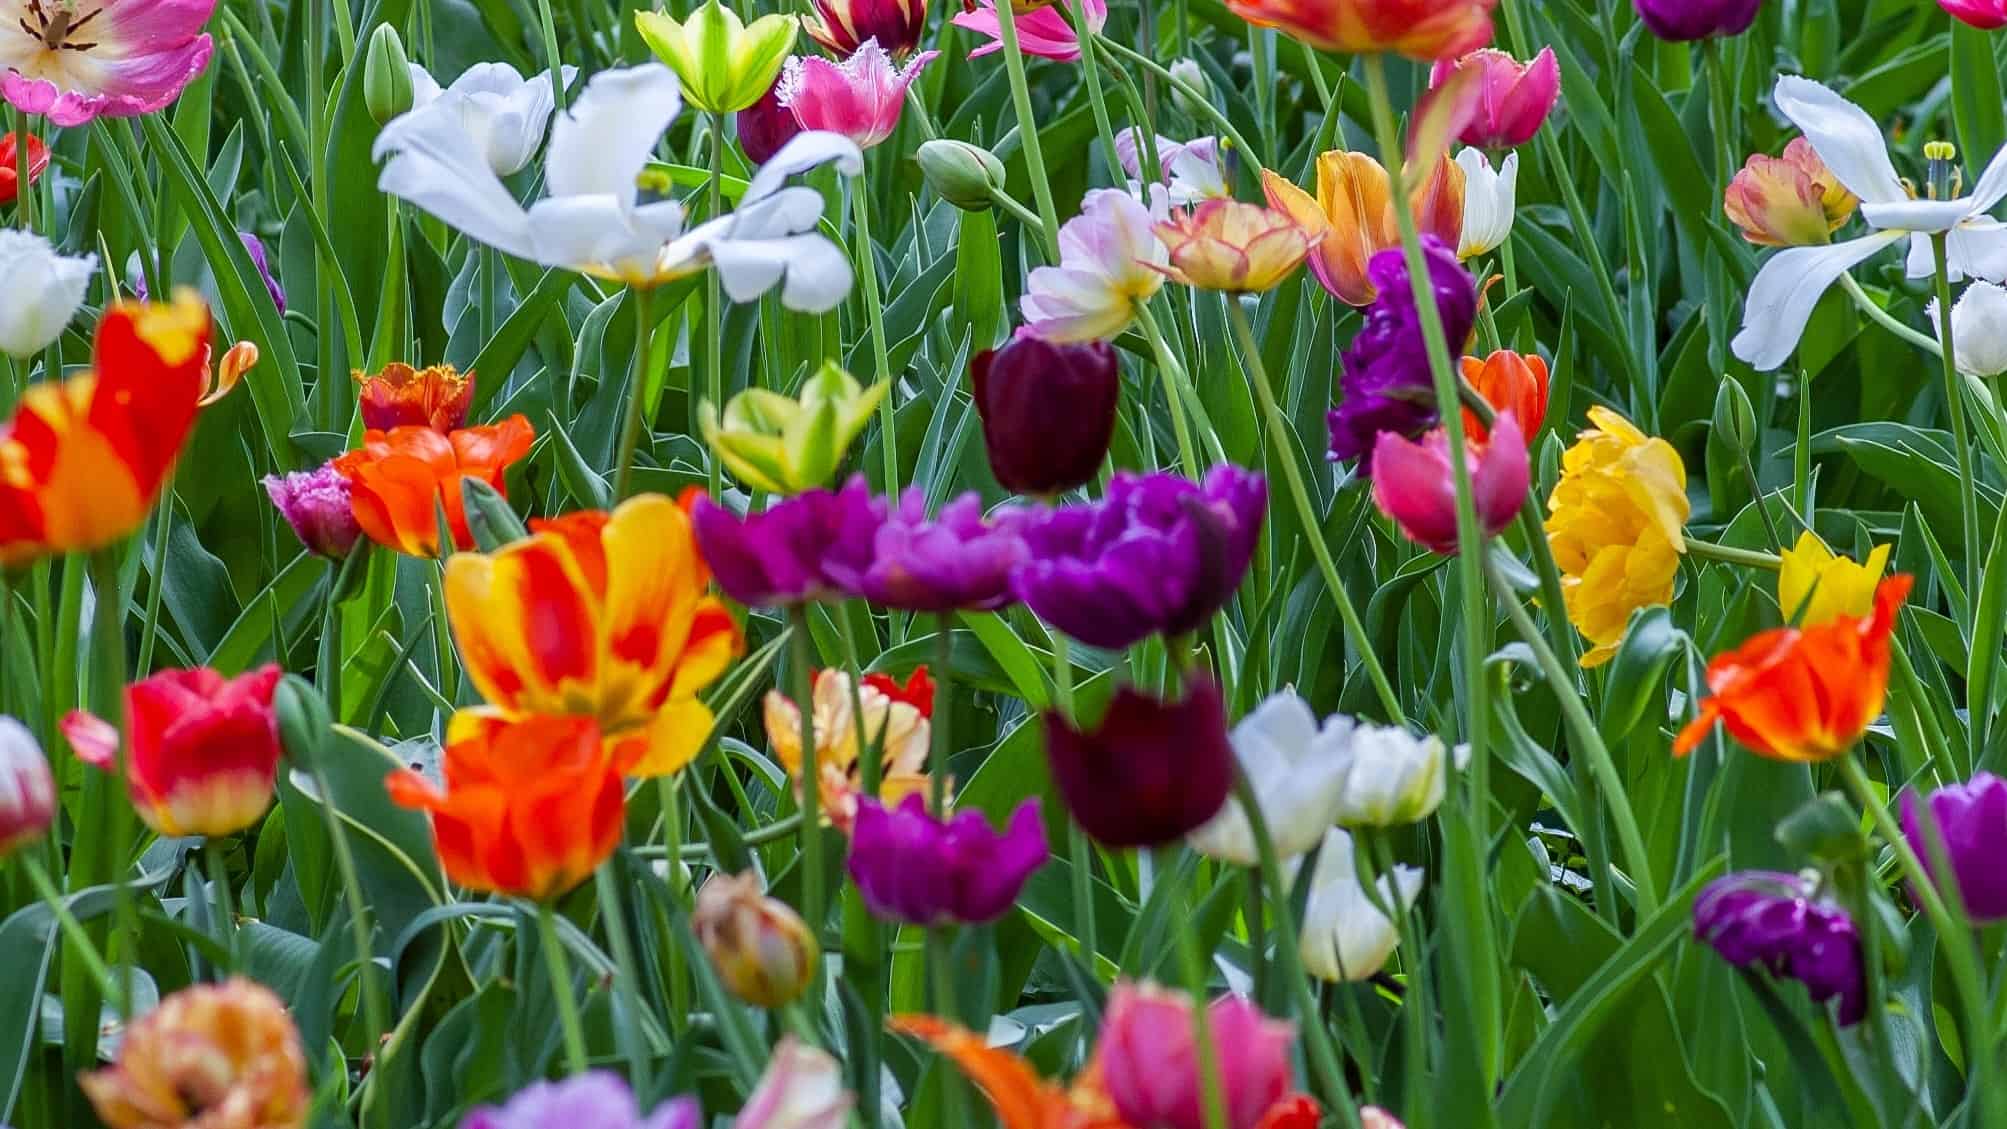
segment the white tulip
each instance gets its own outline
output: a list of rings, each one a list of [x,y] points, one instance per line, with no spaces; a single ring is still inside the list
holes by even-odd
[[[1861,215],[1874,232],[1844,243],[1786,248],[1773,255],[1756,274],[1746,304],[1743,328],[1731,344],[1735,355],[1764,372],[1781,367],[1796,349],[1820,297],[1850,269],[1908,237],[1911,242],[1906,271],[1912,279],[1935,274],[1933,238],[1945,236],[1949,277],[1999,278],[2007,274],[2007,225],[1986,214],[2007,195],[2007,147],[1995,154],[1968,196],[1945,200],[1915,199],[1893,167],[1881,128],[1867,112],[1820,84],[1794,75],[1779,78],[1773,98],[1778,109],[1803,132],[1824,164],[1847,189],[1861,199]]]
[[[1379,972],[1398,945],[1399,934],[1395,923],[1375,906],[1358,874],[1351,835],[1335,828],[1327,833],[1313,871],[1300,937],[1300,952],[1305,969],[1321,979],[1336,982],[1361,981]],[[1391,875],[1380,874],[1374,883],[1380,903],[1401,911],[1413,903],[1422,886],[1424,874],[1419,868],[1396,864]]]
[[[714,267],[729,298],[747,303],[779,285],[784,306],[819,314],[840,305],[854,280],[846,255],[817,230],[825,200],[814,188],[783,186],[788,177],[831,162],[846,176],[862,172],[862,154],[855,144],[833,132],[807,131],[793,138],[753,176],[733,211],[687,230],[685,208],[675,200],[640,202],[638,183],[658,140],[682,108],[677,79],[666,66],[654,63],[594,75],[576,102],[553,126],[545,164],[547,195],[525,209],[501,182],[463,129],[457,113],[439,113],[440,101],[392,120],[378,135],[375,156],[392,155],[378,180],[380,189],[416,205],[480,242],[541,265],[576,270],[638,287],[652,287]]]
[[[1355,727],[1340,752],[1343,785],[1336,822],[1343,826],[1390,827],[1414,823],[1435,812],[1445,794],[1448,753],[1439,737],[1418,738],[1402,728],[1363,725]],[[1470,758],[1468,745],[1459,745],[1452,755],[1457,768],[1462,769]]]
[[[733,1129],[839,1129],[847,1123],[854,1098],[844,1087],[843,1065],[829,1054],[788,1035],[775,1046],[761,1079],[732,1123]]]
[[[1345,781],[1346,763],[1342,752],[1351,739],[1355,723],[1348,717],[1336,714],[1320,727],[1312,709],[1292,690],[1285,690],[1270,697],[1233,728],[1231,741],[1242,771],[1254,790],[1278,857],[1289,858],[1309,851],[1335,822]],[[1245,866],[1255,866],[1260,859],[1252,830],[1239,799],[1230,797],[1218,815],[1189,836],[1190,845],[1203,855]]]
[[[1485,154],[1478,149],[1465,148],[1457,156],[1456,163],[1465,173],[1465,200],[1461,235],[1457,254],[1460,260],[1467,260],[1487,253],[1502,245],[1510,235],[1514,224],[1516,207],[1516,186],[1519,163],[1517,153],[1508,154],[1498,170],[1494,170]]]
[[[1952,307],[1952,328],[1957,366],[1962,372],[1981,377],[1990,377],[2007,371],[2007,288],[1990,282],[1974,281]],[[1935,300],[1930,305],[1930,320],[1934,330],[1940,325]]]
[[[79,309],[96,268],[96,255],[61,256],[47,240],[31,233],[8,229],[0,231],[0,277],[6,280],[6,298],[0,302],[0,352],[22,360],[35,355],[58,338]]]
[[[440,103],[449,109],[496,176],[510,176],[527,166],[540,148],[556,101],[549,70],[529,80],[507,63],[485,62],[469,67],[444,91],[425,68],[409,63],[413,91],[413,112]],[[576,75],[577,67],[564,66],[563,81],[568,85]]]

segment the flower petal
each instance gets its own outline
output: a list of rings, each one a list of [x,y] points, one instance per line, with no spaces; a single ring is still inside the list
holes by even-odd
[[[1795,350],[1820,297],[1839,279],[1840,275],[1905,237],[1902,231],[1884,231],[1842,244],[1784,249],[1766,262],[1754,281],[1745,307],[1744,326],[1731,343],[1734,354],[1763,372],[1782,366]]]

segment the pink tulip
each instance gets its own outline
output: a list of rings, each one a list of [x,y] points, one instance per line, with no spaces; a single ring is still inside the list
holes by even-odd
[[[2007,0],[1938,0],[1939,6],[1955,18],[1971,26],[1984,30],[1995,30],[2007,26]]]
[[[1440,86],[1453,72],[1472,67],[1481,73],[1480,98],[1475,116],[1459,137],[1466,145],[1489,150],[1511,148],[1528,142],[1548,117],[1561,91],[1557,58],[1551,48],[1544,48],[1531,63],[1522,63],[1500,49],[1484,48],[1457,59],[1436,62],[1431,78],[1431,87]],[[1968,3],[1974,0],[1947,0]]]
[[[1446,435],[1436,428],[1416,443],[1395,432],[1381,432],[1376,441],[1373,457],[1373,494],[1377,507],[1411,539],[1437,553],[1457,553],[1455,488]],[[1470,471],[1477,517],[1487,536],[1496,536],[1519,514],[1530,483],[1529,459],[1523,433],[1512,411],[1499,414],[1487,444],[1476,450]]]
[[[867,39],[852,55],[839,64],[819,57],[794,56],[785,63],[777,93],[780,104],[792,110],[802,129],[830,131],[844,136],[866,150],[885,141],[896,130],[908,86],[939,52],[929,50],[917,56],[901,71],[874,39]]]
[[[215,9],[215,0],[111,0],[88,6],[70,6],[59,0],[46,0],[38,6],[12,4],[0,26],[0,96],[24,113],[44,115],[56,126],[84,125],[100,117],[128,117],[152,113],[168,105],[206,68],[214,48],[211,36],[202,31]]]
[[[1072,25],[1055,4],[1016,16],[1016,27],[1021,53],[1061,62],[1075,62],[1081,57],[1081,50]],[[951,19],[953,24],[986,37],[987,41],[967,56],[972,59],[993,53],[1002,48],[1000,27],[994,0],[980,0],[977,8],[960,12]],[[1108,12],[1106,0],[1084,0],[1083,11],[1090,30],[1098,32],[1105,23]]]
[[[1095,1057],[1102,1083],[1123,1123],[1155,1129],[1203,1129],[1205,1123],[1202,1072],[1196,1049],[1190,996],[1151,985],[1118,982],[1111,992]],[[1290,1050],[1295,1036],[1292,1025],[1271,1019],[1245,997],[1229,994],[1215,999],[1207,1010],[1210,1038],[1216,1059],[1227,1129],[1253,1129],[1288,1092],[1291,1079]]]

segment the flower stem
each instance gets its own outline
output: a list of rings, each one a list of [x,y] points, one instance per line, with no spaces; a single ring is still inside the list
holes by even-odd
[[[705,306],[707,338],[708,409],[713,415],[712,422],[721,426],[724,406],[724,372],[721,283],[717,269],[706,271],[706,297]],[[722,214],[722,173],[724,144],[724,115],[717,110],[708,114],[710,127],[708,201],[707,219],[715,219]],[[709,495],[715,501],[722,492],[722,466],[717,457],[709,459],[708,477]]]
[[[615,988],[622,998],[620,1036],[632,1083],[644,1092],[649,1086],[648,1059],[640,1023],[645,1007],[640,995],[637,963],[620,885],[614,870],[614,862],[610,859],[598,868],[596,879],[599,907],[616,967]],[[669,866],[673,869],[681,864],[672,861]]]
[[[20,230],[30,232],[34,231],[32,198],[30,144],[34,135],[32,116],[24,110],[17,110],[14,115],[15,122],[16,196],[16,219]]]
[[[1196,482],[1203,474],[1189,422],[1179,392],[1181,366],[1149,310],[1147,304],[1137,303],[1136,308],[1138,321],[1155,352],[1159,371],[1163,378],[1164,388],[1183,467],[1187,476]]]
[[[930,776],[929,811],[939,820],[947,817],[947,782],[951,757],[953,753],[952,668],[953,653],[949,614],[943,613],[937,617],[935,682],[936,689],[931,727],[934,744]]]
[[[210,908],[214,916],[213,924],[217,941],[224,951],[228,965],[222,972],[227,975],[235,972],[240,962],[238,956],[234,902],[230,888],[226,861],[222,852],[214,840],[205,838],[201,850],[213,896]]]
[[[538,902],[537,907],[539,946],[543,951],[547,970],[558,1009],[569,1074],[580,1074],[588,1070],[589,1062],[578,1004],[574,995],[569,965],[558,934],[554,910],[548,902]]]
[[[1686,536],[1684,542],[1688,556],[1772,571],[1780,571],[1782,563],[1781,558],[1775,553],[1741,549]]]
[[[634,464],[643,425],[645,392],[651,355],[652,317],[652,288],[636,287],[629,291],[635,314],[636,349],[634,371],[620,431],[615,463],[614,498],[618,500],[626,498],[631,488]]]
[[[789,608],[792,629],[790,642],[793,692],[799,715],[801,756],[799,854],[802,871],[802,913],[809,927],[819,939],[822,929],[823,885],[819,802],[821,777],[814,727],[814,701],[811,669],[812,641],[806,604]]]
[[[1407,1062],[1414,1064],[1403,1070],[1406,1109],[1418,1109],[1422,1106],[1420,1086],[1429,1073],[1427,1063],[1428,1023],[1431,1012],[1427,978],[1424,966],[1426,945],[1420,933],[1412,902],[1402,897],[1392,847],[1385,835],[1377,828],[1362,828],[1354,833],[1363,838],[1376,876],[1365,886],[1369,896],[1381,894],[1379,883],[1384,878],[1388,902],[1381,910],[1395,928],[1406,977],[1401,1009]]]
[[[1970,435],[1965,415],[1964,392],[1957,369],[1947,249],[1947,234],[1932,234],[1939,323],[1940,354],[1961,487],[1960,491],[1966,592],[1978,594],[1979,527],[1976,488]]]
[[[1941,356],[1943,351],[1937,341],[1903,323],[1874,301],[1863,289],[1850,273],[1843,272],[1840,276],[1840,284],[1859,309],[1873,321],[1904,341],[1935,356]]]
[[[374,1049],[382,1035],[390,1029],[388,999],[378,992],[373,952],[373,930],[368,903],[361,884],[352,848],[334,801],[330,784],[317,754],[312,767],[315,786],[324,809],[329,834],[349,911],[359,965],[358,993],[361,997],[365,1021],[366,1047]],[[330,603],[335,592],[331,586]]]
[[[1306,539],[1338,611],[1349,643],[1357,654],[1391,723],[1405,724],[1405,714],[1339,574],[1324,535],[1323,524],[1312,503],[1297,460],[1291,430],[1274,393],[1249,320],[1238,298],[1229,294],[1225,303],[1245,360],[1274,453],[1275,461],[1279,463]]]
[[[1026,159],[1026,164],[1040,218],[1040,228],[1048,254],[1053,262],[1058,262],[1058,238],[1059,226],[1026,77],[1024,56],[1019,43],[1012,0],[999,0],[996,4],[1001,49],[1004,56],[1013,107],[1018,122],[1019,142]]]
[[[1185,95],[1188,104],[1229,137],[1242,153],[1255,156],[1258,163],[1266,166],[1266,162],[1260,160],[1261,151],[1257,149],[1241,134],[1228,117],[1214,106],[1206,94],[1173,74],[1163,65],[1115,40],[1097,37],[1096,45],[1112,51],[1166,83],[1174,90]]]
[[[76,958],[87,972],[103,997],[113,1002],[116,1009],[123,1015],[128,1009],[121,987],[83,926],[70,910],[35,852],[22,851],[19,856],[37,895],[48,908],[55,919],[60,930],[71,946],[66,955]]]
[[[870,218],[869,195],[865,173],[860,172],[850,186],[855,226],[857,272],[862,283],[877,379],[892,382],[878,403],[883,463],[883,492],[894,496],[899,489],[896,419],[896,377],[891,368]]]
[[[1196,929],[1189,925],[1173,928],[1179,960],[1191,1006],[1193,1050],[1199,1064],[1202,1122],[1204,1129],[1228,1129],[1219,1052],[1209,1022],[1209,975],[1197,942]],[[1175,873],[1175,859],[1171,850],[1165,849],[1162,869],[1166,874]],[[1194,919],[1195,908],[1188,903],[1184,906],[1187,923]]]

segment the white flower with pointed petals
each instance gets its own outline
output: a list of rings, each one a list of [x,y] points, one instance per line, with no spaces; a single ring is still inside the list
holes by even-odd
[[[1952,315],[1954,348],[1958,370],[1975,376],[1988,377],[2007,372],[2007,288],[1988,282],[1973,282],[1954,305]],[[1935,331],[1940,325],[1937,303],[1933,299],[1929,304],[1928,318]]]
[[[1252,786],[1278,857],[1287,858],[1309,851],[1334,824],[1347,774],[1343,750],[1350,740],[1356,723],[1345,715],[1334,715],[1320,726],[1311,708],[1291,689],[1271,696],[1234,727],[1230,738],[1242,771]],[[1205,856],[1253,867],[1260,860],[1252,829],[1239,799],[1230,797],[1218,815],[1189,836],[1190,845]]]
[[[96,255],[73,257],[60,255],[46,239],[28,232],[0,229],[0,278],[6,279],[6,296],[0,303],[0,352],[20,359],[35,355],[59,337],[79,309],[96,268]]]
[[[1457,155],[1456,164],[1464,171],[1466,187],[1462,229],[1457,255],[1460,260],[1468,260],[1487,253],[1502,245],[1510,235],[1515,221],[1518,153],[1508,154],[1498,169],[1494,170],[1485,154],[1476,148],[1465,148]]]
[[[1313,975],[1330,982],[1354,982],[1371,978],[1384,966],[1398,944],[1399,935],[1395,923],[1376,907],[1359,875],[1352,838],[1346,831],[1333,829],[1326,834],[1313,871],[1299,939],[1303,967]],[[1397,864],[1390,875],[1380,874],[1374,883],[1380,903],[1399,910],[1413,904],[1425,877],[1421,869]]]
[[[835,307],[849,291],[853,275],[843,252],[815,230],[822,217],[823,197],[812,188],[783,186],[788,177],[832,161],[846,176],[862,171],[862,153],[847,139],[825,132],[800,133],[759,169],[741,196],[738,209],[686,231],[684,207],[673,200],[640,202],[638,185],[656,142],[681,109],[677,80],[667,66],[652,64],[600,72],[552,127],[546,162],[546,195],[525,209],[505,187],[442,99],[391,121],[379,135],[374,155],[390,157],[378,181],[381,190],[410,202],[482,243],[541,265],[577,270],[637,287],[652,287],[714,267],[728,296],[747,303],[779,284],[784,306],[817,314]]]
[[[510,176],[527,166],[540,148],[556,101],[549,71],[528,80],[507,63],[483,62],[469,68],[443,90],[424,67],[408,63],[413,89],[413,111],[443,102],[457,115],[462,127],[497,176]],[[578,72],[575,66],[563,67],[563,81],[568,85]]]
[[[1889,156],[1882,130],[1866,112],[1819,83],[1796,76],[1780,77],[1773,98],[1779,110],[1802,131],[1823,163],[1847,189],[1861,199],[1861,215],[1875,231],[1845,243],[1787,248],[1770,257],[1754,279],[1746,305],[1743,328],[1731,345],[1736,355],[1761,371],[1780,368],[1796,349],[1819,298],[1849,270],[1905,238],[1911,239],[1906,271],[1912,279],[1934,275],[1933,236],[1946,236],[1948,272],[1954,282],[1966,276],[1997,279],[2007,275],[2007,226],[1986,214],[2007,195],[2007,148],[1994,155],[1969,195],[1949,200],[1915,199],[1904,185]]]

